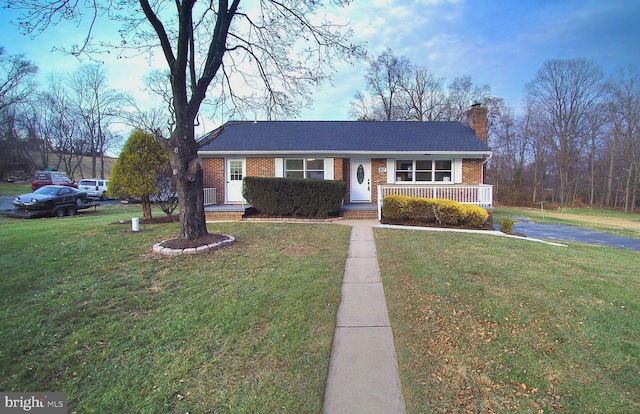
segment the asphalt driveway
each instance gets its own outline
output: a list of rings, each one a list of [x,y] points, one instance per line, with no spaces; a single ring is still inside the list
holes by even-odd
[[[562,224],[546,223],[535,223],[524,217],[516,217],[516,223],[513,227],[513,232],[522,233],[528,237],[547,240],[577,242],[605,246],[622,248],[640,251],[640,240],[636,239],[623,237],[581,228]]]

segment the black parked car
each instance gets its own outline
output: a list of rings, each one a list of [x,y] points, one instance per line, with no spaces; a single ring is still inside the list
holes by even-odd
[[[12,202],[16,207],[28,210],[39,210],[54,213],[60,216],[66,215],[75,215],[78,206],[84,205],[87,193],[68,186],[54,185],[48,185],[39,188],[32,193],[16,196]],[[67,206],[61,209],[60,206]]]

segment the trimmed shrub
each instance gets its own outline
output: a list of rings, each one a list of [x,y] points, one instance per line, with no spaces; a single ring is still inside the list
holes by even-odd
[[[500,220],[500,228],[501,232],[508,234],[512,234],[512,228],[515,224],[517,222],[513,219],[509,218],[505,218]]]
[[[466,213],[465,218],[463,224],[470,227],[483,227],[489,218],[489,214],[487,210],[479,206],[473,205],[463,205]]]
[[[426,223],[435,221],[436,209],[434,208],[435,204],[433,199],[421,198],[416,197],[412,197],[407,200],[408,213],[409,219],[417,221]]]
[[[465,216],[463,205],[455,201],[440,199],[434,199],[436,220],[439,224],[448,225],[459,225],[463,223]]]
[[[243,184],[243,195],[249,204],[261,213],[276,216],[299,216],[323,218],[338,212],[346,193],[346,183],[342,181],[261,177],[245,177]]]
[[[385,197],[383,202],[382,211],[383,216],[389,219],[396,220],[405,220],[409,218],[409,197],[397,195],[391,195]]]
[[[442,225],[457,226],[482,227],[489,217],[487,210],[479,206],[462,204],[451,200],[441,199],[433,199],[395,195],[391,195],[384,198],[383,202],[382,211],[383,217],[390,220],[399,221],[408,221],[422,223],[431,223],[436,222]]]

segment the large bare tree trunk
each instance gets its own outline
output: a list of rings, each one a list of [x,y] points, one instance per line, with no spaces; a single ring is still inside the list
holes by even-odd
[[[179,161],[180,169],[184,171],[182,174],[177,174],[176,185],[179,198],[180,221],[181,225],[181,237],[191,239],[195,239],[207,234],[206,219],[204,209],[203,174],[201,159],[196,154],[186,159]]]
[[[194,138],[194,130],[193,121],[178,122],[170,140],[158,139],[169,156],[178,195],[179,203],[181,230],[181,238],[194,239],[208,234],[206,227],[206,219],[204,209],[204,179],[202,161],[197,153],[199,147]]]

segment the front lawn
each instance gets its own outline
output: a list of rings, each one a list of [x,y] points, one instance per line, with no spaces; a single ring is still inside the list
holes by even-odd
[[[234,235],[239,242],[227,248],[197,256],[166,257],[151,253],[152,243],[177,236],[178,224],[141,225],[142,232],[132,233],[130,224],[114,224],[140,215],[140,206],[101,207],[72,218],[25,220],[0,218],[0,267],[2,271],[0,348],[0,391],[67,391],[71,413],[320,412],[348,244],[350,227],[316,224],[223,223],[207,225],[210,232]]]
[[[239,241],[230,247],[198,256],[166,257],[151,253],[152,243],[177,236],[178,224],[142,224],[140,233],[133,233],[127,221],[140,215],[140,206],[113,206],[84,211],[77,217],[24,220],[0,217],[0,265],[2,273],[0,342],[0,391],[67,391],[71,413],[96,413],[321,412],[330,350],[351,228],[340,225],[277,223],[209,223],[209,231],[234,235]],[[408,412],[640,412],[640,287],[639,252],[578,244],[561,247],[485,235],[417,231],[413,229],[375,229],[377,249],[396,344]]]
[[[640,272],[640,253],[633,251],[573,244],[561,247],[491,236],[403,230],[377,229],[375,233],[380,265],[396,344],[408,413],[435,412],[592,412],[621,413],[640,412]]]

